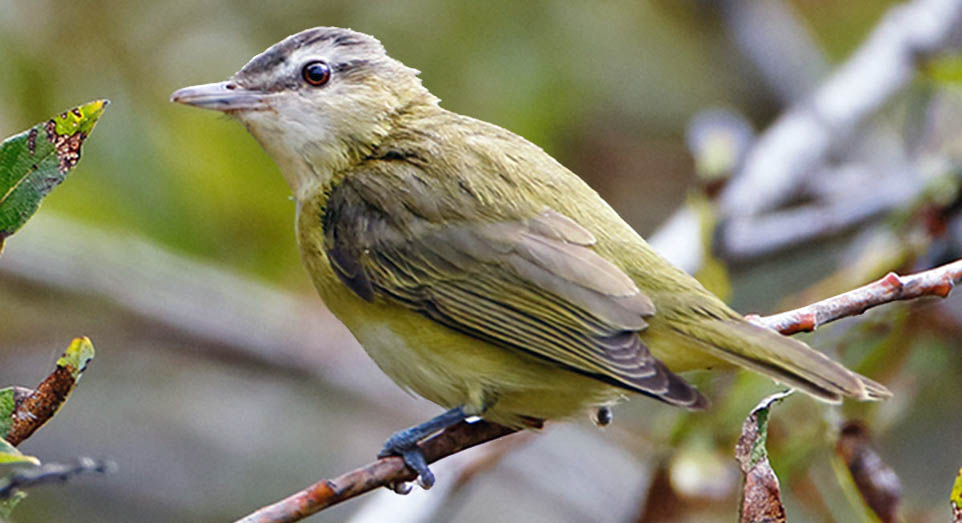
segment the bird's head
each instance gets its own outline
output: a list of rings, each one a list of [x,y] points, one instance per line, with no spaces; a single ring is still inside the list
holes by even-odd
[[[172,94],[171,101],[224,112],[239,119],[277,162],[297,197],[308,195],[334,173],[369,153],[390,130],[396,117],[414,104],[436,104],[437,100],[421,84],[416,71],[389,57],[378,40],[368,35],[347,29],[332,27],[317,27],[290,36],[256,56],[227,81],[183,88]]]

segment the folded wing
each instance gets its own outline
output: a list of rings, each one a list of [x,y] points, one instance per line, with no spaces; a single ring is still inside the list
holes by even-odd
[[[358,296],[369,301],[383,299],[402,304],[452,329],[508,349],[519,350],[580,373],[675,404],[697,409],[707,402],[693,387],[671,372],[651,354],[637,333],[647,327],[645,319],[656,313],[653,303],[619,268],[596,253],[591,246],[595,240],[591,233],[569,218],[550,209],[526,218],[493,220],[481,223],[436,219],[406,202],[404,209],[384,210],[383,189],[369,195],[362,176],[343,181],[332,190],[324,216],[325,250],[336,273]]]

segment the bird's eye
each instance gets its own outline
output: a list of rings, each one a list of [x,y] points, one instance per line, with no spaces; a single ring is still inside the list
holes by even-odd
[[[321,86],[327,83],[331,76],[331,69],[324,61],[314,61],[306,64],[302,70],[302,76],[307,83],[314,86]]]

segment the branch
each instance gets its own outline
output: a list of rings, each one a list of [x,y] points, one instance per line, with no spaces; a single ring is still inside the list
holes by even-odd
[[[887,174],[870,192],[860,191],[848,186],[838,188],[833,195],[825,195],[816,203],[801,205],[756,216],[733,216],[720,223],[716,235],[718,244],[716,250],[718,255],[731,264],[759,258],[821,239],[841,234],[873,218],[896,209],[904,209],[925,196],[926,182],[906,168]],[[824,179],[837,179],[845,176],[864,186],[864,181],[873,176],[879,180],[878,170],[866,165],[849,164],[844,167],[824,171]]]
[[[958,45],[958,26],[962,16],[962,2],[955,0],[917,0],[891,8],[862,46],[814,92],[810,99],[785,113],[764,133],[746,159],[744,169],[727,187],[719,202],[724,215],[758,214],[776,207],[792,196],[799,181],[819,168],[837,145],[852,135],[861,123],[915,77],[920,60]]]
[[[526,466],[543,468],[541,457],[516,452],[538,434],[531,431],[523,431],[510,438],[501,438],[484,445],[449,456],[431,467],[436,476],[446,478],[433,486],[430,491],[412,492],[406,496],[400,496],[388,489],[381,489],[368,495],[361,509],[354,512],[346,523],[380,523],[388,520],[394,523],[421,523],[444,520],[446,515],[454,513],[458,502],[464,499],[459,494],[471,485],[474,480],[499,464],[509,454],[515,457],[511,464],[518,467],[519,463],[529,462]],[[561,459],[570,452],[567,445],[553,445],[559,438],[545,438],[539,440],[543,447],[554,451],[554,462]],[[553,476],[546,484],[532,484],[533,489],[546,488],[542,493],[547,496],[551,495],[553,487],[558,484],[557,478]],[[586,510],[579,505],[575,510],[580,509],[589,514],[596,513],[597,508],[593,507]],[[596,463],[603,467],[605,460],[597,459]]]
[[[851,138],[858,137],[877,151],[893,152],[888,134],[876,123],[862,125],[915,78],[924,59],[951,50],[959,45],[960,34],[957,29],[962,18],[962,0],[916,0],[889,8],[883,20],[854,53],[807,98],[799,100],[761,133],[745,154],[743,163],[718,197],[719,232],[717,238],[719,250],[740,260],[765,254],[794,244],[820,232],[805,224],[803,235],[788,234],[784,239],[760,248],[752,244],[729,245],[729,240],[769,238],[752,229],[754,218],[773,210],[795,197],[815,180],[820,186],[838,178],[837,169],[827,164],[855,165],[869,174],[859,177],[856,192],[871,197],[890,184],[907,183],[919,188],[921,182],[922,160],[915,158],[901,159],[893,170],[893,160],[877,161],[878,154],[870,154],[871,163],[858,158],[859,148],[839,154],[839,144],[847,144]],[[699,271],[706,256],[700,222],[690,208],[682,205],[659,230],[646,237],[653,247],[676,265],[691,273]],[[739,7],[744,2],[729,2],[725,8],[727,22],[735,31],[742,31],[757,15],[757,9]],[[875,215],[875,211],[860,214],[842,213],[836,224],[855,225],[863,219]],[[878,197],[889,204],[876,204],[878,212],[891,209],[900,199],[883,194]],[[754,39],[758,36],[735,34],[735,40]],[[892,171],[881,184],[878,171]],[[727,225],[736,218],[739,224],[731,232]],[[918,190],[906,187],[906,198]],[[766,43],[762,54],[769,53],[771,46]],[[786,236],[780,231],[775,238]]]
[[[848,421],[842,426],[836,446],[836,454],[844,465],[864,505],[883,523],[899,521],[898,516],[902,487],[900,480],[893,469],[883,461],[873,446],[870,433],[864,425],[858,422]]]
[[[809,29],[789,2],[781,1],[757,2],[746,2],[739,0],[720,1],[722,19],[729,37],[743,56],[749,60],[769,89],[781,103],[793,102],[808,94],[819,80],[826,75],[829,65],[826,58],[819,48]]]
[[[16,472],[0,480],[0,500],[4,500],[14,496],[16,492],[26,488],[49,483],[64,482],[78,475],[88,473],[109,474],[116,468],[116,464],[111,461],[103,461],[85,457],[81,457],[72,465],[53,463],[48,463],[36,468]]]
[[[957,283],[962,280],[962,259],[941,267],[916,274],[900,277],[892,273],[876,282],[799,309],[765,317],[754,315],[746,317],[749,321],[778,331],[786,335],[813,329],[826,323],[845,317],[858,315],[868,309],[885,303],[927,296],[946,297]],[[261,509],[237,521],[244,523],[290,522],[299,520],[326,508],[380,487],[400,482],[413,481],[417,475],[405,466],[400,457],[384,458],[330,480],[322,480],[278,502]],[[474,423],[460,423],[419,444],[429,464],[465,449],[514,433],[512,429],[482,421]]]
[[[290,522],[297,521],[323,509],[380,487],[384,487],[397,482],[408,482],[416,479],[416,473],[408,469],[401,458],[394,456],[383,458],[333,479],[320,481],[274,504],[262,508],[238,521],[245,523]],[[428,464],[460,451],[515,432],[515,430],[483,421],[472,423],[463,422],[447,429],[419,444]]]
[[[148,240],[124,235],[75,222],[50,212],[38,214],[31,220],[29,234],[18,235],[16,249],[6,249],[0,272],[35,284],[79,294],[103,296],[146,321],[194,341],[187,345],[207,344],[235,358],[245,358],[291,372],[307,372],[333,386],[376,404],[396,387],[382,374],[376,371],[349,333],[314,296],[308,299],[258,281],[243,274],[180,255]],[[423,415],[426,411],[412,409],[412,413]]]
[[[824,324],[841,318],[858,315],[871,308],[890,302],[914,299],[925,296],[947,297],[956,284],[962,281],[962,260],[958,260],[934,269],[901,277],[892,272],[873,283],[801,308],[765,317],[749,316],[749,320],[787,335],[802,332],[813,331]]]

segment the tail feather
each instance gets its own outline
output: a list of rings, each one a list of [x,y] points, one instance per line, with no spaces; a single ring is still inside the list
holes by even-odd
[[[857,374],[856,375],[863,383],[869,396],[866,400],[877,401],[885,400],[889,398],[893,395],[885,386],[875,381]]]
[[[782,335],[774,331],[740,320],[712,320],[699,331],[717,334],[701,341],[708,346],[708,351],[715,356],[736,365],[748,368],[805,392],[821,400],[831,403],[840,403],[845,396],[864,401],[878,401],[892,396],[887,388],[876,382],[853,372],[802,342]]]

